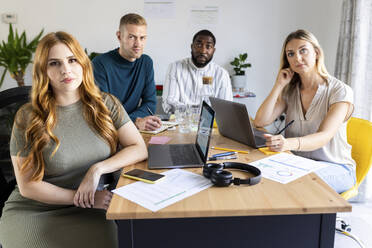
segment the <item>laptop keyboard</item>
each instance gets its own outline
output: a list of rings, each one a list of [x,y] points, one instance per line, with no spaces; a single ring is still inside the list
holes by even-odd
[[[171,157],[173,164],[178,165],[197,164],[201,163],[200,162],[200,161],[195,153],[195,151],[192,145],[182,145],[178,146],[170,146],[170,151]]]

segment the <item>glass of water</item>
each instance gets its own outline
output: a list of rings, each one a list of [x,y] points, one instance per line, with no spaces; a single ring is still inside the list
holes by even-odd
[[[190,132],[190,124],[189,126],[190,120],[187,106],[183,104],[180,104],[176,106],[175,113],[176,122],[179,124],[179,131],[182,133],[186,133]]]
[[[197,131],[198,126],[199,122],[200,112],[200,105],[198,104],[191,104],[193,105],[189,105],[188,108],[190,119],[190,128],[192,132]]]

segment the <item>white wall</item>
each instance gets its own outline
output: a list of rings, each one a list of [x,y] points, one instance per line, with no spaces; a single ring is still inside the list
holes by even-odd
[[[279,64],[279,57],[282,43],[288,33],[300,28],[306,29],[314,33],[319,40],[324,49],[327,68],[332,74],[334,70],[342,1],[338,0],[245,0],[175,0],[175,19],[153,19],[147,18],[148,26],[148,39],[145,53],[151,56],[154,62],[156,83],[161,84],[164,79],[167,67],[172,62],[190,55],[190,45],[193,34],[202,28],[208,28],[215,34],[217,41],[214,61],[232,72],[229,62],[239,53],[248,52],[248,59],[252,66],[248,71],[248,88],[256,93],[257,97],[256,102],[261,103],[268,93],[275,79]],[[144,5],[143,1],[116,0],[106,1],[97,0],[83,1],[66,0],[62,1],[56,0],[2,0],[0,14],[7,12],[16,13],[18,17],[18,22],[15,26],[20,31],[26,30],[29,37],[34,37],[43,27],[46,32],[63,30],[72,34],[78,39],[82,46],[96,52],[104,52],[118,46],[115,36],[120,17],[125,14],[131,12],[143,13]],[[197,26],[190,24],[190,6],[196,6],[212,5],[219,7],[219,24],[212,26]],[[8,32],[8,25],[0,22],[0,40],[6,39]],[[0,91],[12,87],[17,84],[7,75],[6,80]],[[26,77],[27,84],[31,84],[31,68],[29,68]]]

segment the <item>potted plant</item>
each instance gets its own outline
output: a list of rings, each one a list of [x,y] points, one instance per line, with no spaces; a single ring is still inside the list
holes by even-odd
[[[32,56],[36,49],[38,43],[42,35],[43,30],[33,39],[28,43],[25,31],[23,31],[20,36],[17,30],[13,31],[12,24],[9,24],[9,31],[8,38],[7,42],[3,41],[0,45],[0,67],[5,67],[1,77],[0,82],[0,86],[1,88],[5,75],[8,70],[11,76],[11,77],[17,81],[18,86],[24,86],[24,79],[25,71],[27,67],[32,61]]]
[[[101,53],[93,52],[91,52],[89,53],[86,47],[84,50],[85,52],[88,56],[91,61],[97,56],[101,55]]]
[[[249,54],[245,53],[243,54],[239,54],[239,56],[234,58],[235,59],[229,63],[234,67],[235,75],[232,76],[232,85],[234,89],[244,89],[245,87],[246,82],[245,69],[252,66],[251,65],[251,64],[246,62],[248,55]]]

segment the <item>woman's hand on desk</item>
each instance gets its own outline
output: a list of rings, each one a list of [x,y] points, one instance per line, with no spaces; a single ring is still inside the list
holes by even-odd
[[[99,173],[97,164],[91,167],[87,172],[84,178],[80,184],[79,187],[76,192],[74,198],[74,205],[78,207],[86,208],[90,208],[94,206],[95,202],[95,195],[101,174],[102,173]]]

